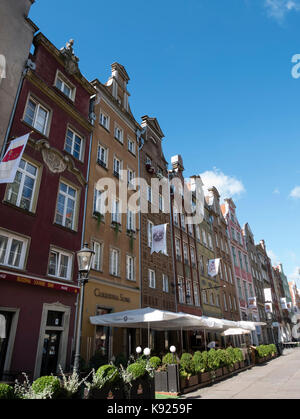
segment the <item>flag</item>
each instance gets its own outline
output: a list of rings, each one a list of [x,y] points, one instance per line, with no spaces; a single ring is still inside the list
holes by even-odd
[[[264,290],[265,302],[272,302],[272,297],[271,288],[265,288]]]
[[[219,272],[220,262],[221,259],[213,259],[208,261],[208,275],[212,277],[213,277],[217,276]]]
[[[11,142],[0,164],[0,183],[13,183],[15,178],[16,173],[18,168],[24,151],[30,134],[23,135],[25,136],[17,138]]]
[[[280,299],[281,307],[281,308],[285,310],[289,309],[287,307],[287,303],[286,298],[282,298]]]
[[[151,254],[155,252],[159,253],[160,252],[167,254],[167,242],[166,238],[167,228],[167,224],[162,225],[153,226],[152,229],[152,239]]]
[[[265,303],[265,312],[267,313],[271,313],[273,312],[272,305],[271,303]]]
[[[257,301],[256,297],[249,297],[248,300],[248,307],[251,308],[257,308]]]

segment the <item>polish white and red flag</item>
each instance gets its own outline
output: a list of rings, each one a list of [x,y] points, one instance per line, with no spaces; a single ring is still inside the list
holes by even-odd
[[[19,137],[12,141],[11,142],[0,164],[0,183],[13,183],[15,178],[16,173],[18,168],[29,137],[30,133],[20,137]]]

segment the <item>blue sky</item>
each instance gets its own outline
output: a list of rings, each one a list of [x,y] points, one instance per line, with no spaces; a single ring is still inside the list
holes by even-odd
[[[202,174],[205,181],[217,183],[224,197],[232,195],[237,205],[237,214],[241,224],[249,222],[257,242],[264,237],[274,262],[281,261],[290,279],[298,279],[295,273],[300,264],[300,224],[298,220],[300,205],[300,80],[292,77],[292,57],[300,52],[300,0],[172,0],[157,1],[134,0],[107,2],[100,0],[90,0],[85,2],[36,0],[29,15],[44,34],[60,49],[70,37],[75,40],[74,49],[80,60],[81,71],[89,81],[97,77],[104,83],[110,75],[110,64],[117,61],[124,65],[131,79],[128,87],[131,94],[130,104],[137,121],[143,114],[157,118],[165,135],[164,150],[167,161],[175,154],[182,154],[187,175]]]

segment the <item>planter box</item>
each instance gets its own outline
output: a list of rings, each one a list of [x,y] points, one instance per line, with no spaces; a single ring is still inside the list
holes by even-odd
[[[211,380],[211,373],[209,372],[204,372],[206,373],[202,373],[198,376],[199,378],[199,383],[203,383],[210,382]]]
[[[198,376],[196,375],[194,376],[189,377],[186,381],[187,382],[187,386],[190,387],[197,385],[198,384],[199,384]]]
[[[155,389],[154,380],[150,378],[144,379],[143,378],[137,380],[133,382],[128,395],[130,400],[131,399],[155,399]]]
[[[180,391],[179,371],[178,365],[176,364],[171,364],[167,366],[168,382],[168,392],[173,393],[179,393]]]
[[[238,370],[240,367],[239,361],[238,363],[237,361],[234,365],[234,370]]]
[[[228,368],[229,372],[233,372],[234,370],[234,366],[229,366]]]
[[[215,373],[217,378],[219,378],[219,377],[223,376],[223,370],[224,369],[220,368],[216,370]]]
[[[164,371],[156,371],[155,374],[155,391],[160,392],[167,392],[169,391],[168,380],[168,372]]]
[[[223,369],[223,375],[225,375],[229,374],[229,369],[230,368],[226,367],[221,368]]]
[[[240,369],[243,369],[245,366],[245,361],[242,361],[238,364],[240,364]]]
[[[123,388],[119,388],[111,389],[108,387],[106,387],[102,389],[90,389],[92,390],[85,389],[84,394],[84,399],[126,399],[125,394]]]

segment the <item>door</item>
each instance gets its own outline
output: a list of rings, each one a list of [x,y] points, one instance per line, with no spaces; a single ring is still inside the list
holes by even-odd
[[[52,373],[55,374],[57,371],[57,367],[60,342],[61,335],[61,331],[52,331],[46,330],[44,338],[43,352],[41,370],[40,376],[49,375]]]
[[[12,320],[14,313],[10,312],[2,311],[0,311],[0,314],[4,316],[6,325],[5,332],[5,338],[0,338],[0,378],[1,380],[4,371],[4,367],[7,353],[8,343],[10,335]]]

